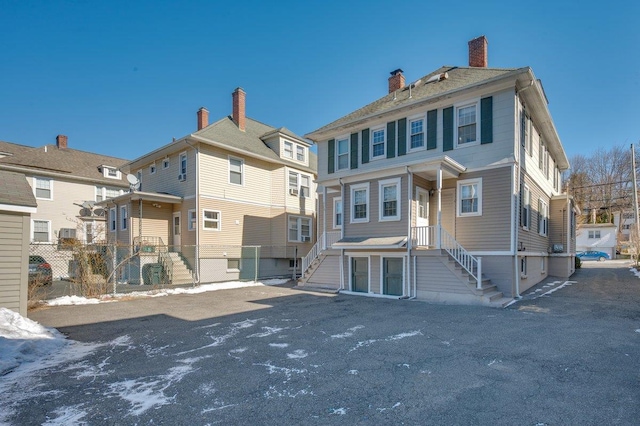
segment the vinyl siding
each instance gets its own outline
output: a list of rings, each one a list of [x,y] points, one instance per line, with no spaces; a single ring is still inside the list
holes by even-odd
[[[518,243],[522,243],[526,251],[547,252],[549,245],[549,236],[540,236],[539,229],[539,220],[540,216],[539,207],[539,200],[542,199],[549,207],[550,203],[550,199],[537,184],[533,181],[532,177],[528,175],[524,175],[523,180],[528,187],[530,192],[530,222],[528,230],[521,227],[518,234]]]
[[[157,237],[161,238],[164,244],[172,244],[171,225],[172,227],[172,204],[161,204],[161,208],[156,208],[150,203],[144,202],[142,208],[142,212],[143,216],[141,234],[144,237]],[[139,206],[138,202],[134,202],[130,213],[131,234],[136,238],[140,233]]]
[[[549,235],[550,245],[559,244],[563,245],[563,251],[566,252],[568,248],[567,245],[567,238],[568,234],[567,227],[568,221],[567,216],[570,212],[567,212],[567,199],[553,199],[550,203],[550,212]]]
[[[143,167],[131,171],[135,175],[138,170],[142,172],[141,185],[141,191],[146,192],[162,192],[177,196],[184,197],[195,195],[195,178],[196,170],[195,151],[194,148],[182,149],[171,154],[167,157],[159,157],[153,161],[148,162]],[[185,181],[177,180],[180,173],[180,164],[179,157],[181,153],[187,153],[187,176]],[[155,174],[150,174],[149,167],[155,160],[156,170]],[[168,157],[170,164],[167,169],[163,169],[163,160]]]
[[[382,294],[381,283],[381,256],[370,256],[369,261],[370,282],[369,289],[371,293]]]
[[[364,223],[351,223],[351,189],[352,185],[357,185],[360,183],[347,184],[345,186],[343,206],[344,215],[345,237],[370,237],[407,235],[407,210],[408,206],[407,193],[407,184],[408,180],[406,175],[399,176],[390,176],[380,180],[392,179],[398,177],[401,179],[400,190],[398,194],[400,209],[400,220],[394,221],[379,221],[379,207],[380,199],[379,180],[375,180],[369,181],[369,206],[368,204],[369,221]]]
[[[450,232],[450,222],[453,218],[455,231],[453,235],[460,244],[468,250],[473,251],[500,250],[509,250],[511,243],[511,167],[505,167],[460,175],[460,180],[482,178],[482,216],[456,217],[457,194],[453,207],[453,215],[449,209],[446,215],[443,207],[443,227]],[[457,188],[457,180],[445,180],[446,188]],[[443,205],[452,205],[448,192],[446,200],[443,193]]]
[[[339,275],[340,261],[340,256],[329,255],[324,258],[322,262],[307,281],[307,283],[311,285],[316,284],[320,284],[333,287],[337,289],[340,285]]]
[[[16,214],[8,213],[0,213],[0,306],[16,311],[22,315],[27,317],[28,248],[30,225],[30,219],[28,215]]]

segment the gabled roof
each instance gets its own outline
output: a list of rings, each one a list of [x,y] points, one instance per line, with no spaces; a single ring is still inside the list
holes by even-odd
[[[121,179],[115,179],[105,178],[99,167],[103,165],[119,168],[125,164],[128,160],[67,148],[59,148],[54,144],[45,145],[40,147],[33,147],[0,141],[0,152],[7,155],[0,159],[0,169],[9,170],[16,170],[27,174],[50,173],[67,175],[71,178],[76,177],[89,179],[109,185],[127,187],[124,172]]]
[[[264,143],[265,135],[268,136],[278,133],[282,133],[287,135],[300,141],[305,141],[302,137],[296,135],[288,129],[282,127],[278,129],[267,125],[248,117],[246,118],[245,127],[245,131],[241,131],[233,121],[232,116],[228,116],[192,134],[191,136],[196,136],[200,142],[204,142],[203,139],[228,148],[234,151],[240,151],[253,156],[277,163],[285,164],[295,168],[308,171],[313,173],[317,173],[317,155],[309,150],[309,166],[307,167],[299,163],[282,158]]]
[[[0,181],[3,183],[0,186],[0,205],[6,205],[30,207],[37,208],[37,203],[30,185],[28,183],[24,174],[0,170]]]
[[[443,66],[397,91],[389,94],[306,135],[311,139],[313,134],[330,130],[375,115],[386,113],[399,107],[467,88],[505,76],[511,73],[515,74],[527,71],[529,68],[486,68]],[[439,81],[427,83],[428,78],[447,72],[447,78]]]

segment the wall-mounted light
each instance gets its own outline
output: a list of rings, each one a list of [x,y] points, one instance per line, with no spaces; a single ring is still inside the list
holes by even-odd
[[[157,203],[153,203],[152,206],[156,208],[161,208],[161,205]]]
[[[523,242],[519,242],[518,251],[525,251],[526,249],[523,244]]]
[[[432,196],[434,196],[435,192],[435,191],[434,189],[430,189],[429,191],[429,195]]]

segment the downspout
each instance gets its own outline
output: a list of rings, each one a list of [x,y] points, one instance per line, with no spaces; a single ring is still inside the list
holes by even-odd
[[[200,242],[200,217],[199,200],[200,196],[199,185],[199,147],[193,145],[189,143],[187,139],[184,139],[185,143],[190,146],[194,149],[196,154],[195,159],[195,184],[196,188],[195,195],[196,200],[195,204],[196,214],[196,228],[195,230],[196,234],[195,249],[194,253],[195,257],[195,275],[194,279],[198,284],[200,280],[199,278],[200,262],[199,254]],[[188,211],[187,213],[187,225],[189,222]]]
[[[340,232],[341,232],[341,239],[344,238],[346,220],[345,219],[345,207],[344,188],[344,184],[341,178],[339,178],[339,183],[341,187],[342,217],[342,224]],[[344,282],[344,249],[341,249],[340,262],[340,269],[339,267],[340,275],[340,289],[345,291]]]
[[[411,260],[412,238],[412,234],[411,232],[412,228],[413,198],[412,200],[413,178],[413,172],[411,171],[409,166],[406,166],[406,170],[408,175],[408,187],[407,191],[408,195],[408,209],[407,207],[408,212],[407,235],[408,236],[407,243],[407,282],[408,298],[411,299],[415,298],[415,293],[411,296],[411,285],[415,280],[414,271],[411,270]]]
[[[322,246],[323,250],[327,249],[326,241],[327,237],[327,227],[326,214],[327,194],[327,190],[326,185],[323,185],[323,225],[322,223],[323,230],[322,239],[323,237]],[[342,219],[344,223],[344,216]],[[335,211],[334,214],[335,216]]]
[[[512,220],[513,222],[511,248],[514,256],[515,290],[515,298],[520,300],[520,272],[517,246],[519,229],[519,224],[517,219],[517,212],[519,212],[520,205],[519,204],[520,200],[519,193],[520,171],[520,167],[514,162],[512,174],[513,183],[512,187],[513,191],[512,200]]]

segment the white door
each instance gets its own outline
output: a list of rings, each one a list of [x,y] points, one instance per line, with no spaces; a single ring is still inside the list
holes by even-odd
[[[416,187],[416,204],[417,208],[416,215],[416,226],[418,227],[416,237],[416,244],[419,245],[428,246],[431,239],[429,236],[429,227],[429,195],[426,189]]]
[[[176,211],[173,215],[172,225],[173,243],[174,246],[180,246],[181,244],[181,213]]]

